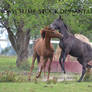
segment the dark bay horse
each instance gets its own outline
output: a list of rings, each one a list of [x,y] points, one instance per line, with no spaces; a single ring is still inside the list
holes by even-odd
[[[50,27],[53,29],[55,29],[59,30],[60,33],[63,34],[63,39],[61,39],[59,45],[62,49],[62,51],[60,56],[59,61],[60,64],[62,69],[63,69],[64,73],[65,73],[64,63],[67,56],[69,54],[72,56],[76,57],[79,62],[82,66],[82,74],[79,80],[77,81],[80,82],[82,80],[85,74],[86,70],[86,68],[92,68],[92,66],[87,63],[92,60],[92,48],[87,43],[83,42],[76,38],[75,38],[73,34],[72,34],[68,31],[68,27],[64,24],[63,19],[62,20],[61,15],[59,18],[55,20],[51,25],[50,23]],[[61,63],[62,60],[60,59],[63,59],[63,62]]]

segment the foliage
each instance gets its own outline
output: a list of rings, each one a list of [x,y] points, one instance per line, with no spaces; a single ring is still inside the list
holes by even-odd
[[[91,15],[91,8],[88,7],[92,7],[92,2],[91,0],[87,1],[89,0],[80,1],[82,0],[61,0],[63,1],[59,0],[53,0],[55,1],[49,0],[51,1],[47,0],[36,0],[38,1],[30,0],[22,0],[24,1],[18,0],[5,0],[0,4],[1,8],[5,7],[5,8],[9,7],[8,10],[9,12],[10,10],[11,14],[9,17],[6,17],[7,18],[9,19],[9,25],[13,28],[13,32],[17,33],[16,32],[16,28],[14,26],[14,20],[16,20],[16,24],[18,25],[18,24],[22,18],[25,24],[24,29],[25,31],[25,29],[30,27],[31,29],[31,38],[36,37],[34,38],[38,38],[39,36],[40,31],[39,30],[45,26],[49,25],[54,19],[58,17],[58,15],[62,15],[63,18],[67,25],[71,28],[71,32],[76,33],[81,33],[87,36],[91,33],[92,33],[92,27],[91,23],[92,25],[91,19],[92,21]],[[7,16],[6,14],[1,12],[0,15],[5,18],[5,16]],[[92,39],[91,37],[90,35],[90,39]],[[88,12],[89,10],[90,12]]]
[[[18,0],[1,0],[2,2],[0,6],[1,8],[5,7],[5,8],[9,7],[8,10],[9,12],[10,10],[11,14],[8,18],[9,20],[9,24],[12,28],[13,26],[13,30],[16,34],[16,30],[17,30],[14,26],[14,20],[16,20],[17,26],[21,19],[23,19],[25,24],[24,29],[29,28],[30,26],[31,30],[31,38],[38,38],[39,36],[40,31],[39,30],[45,26],[49,25],[54,19],[58,17],[58,15],[62,15],[63,18],[66,23],[70,28],[72,33],[81,33],[85,35],[91,39],[92,39],[90,33],[92,34],[92,25],[91,11],[92,9],[89,7],[92,7],[92,0],[82,0],[84,1],[78,0],[53,0],[36,0],[38,1],[30,0],[22,0],[24,1]],[[0,15],[5,18],[6,14],[1,12]]]
[[[1,0],[1,5],[0,3],[1,10],[0,15],[3,19],[4,20],[8,18],[9,22],[9,26],[11,27],[13,32],[14,32],[15,35],[17,31],[17,30],[16,25],[17,25],[19,25],[20,21],[23,20],[24,22],[24,30],[27,30],[25,29],[30,28],[32,33],[31,36],[37,35],[41,32],[39,30],[43,27],[47,25],[48,25],[48,24],[51,19],[50,18],[49,19],[50,15],[43,15],[45,14],[41,13],[43,8],[44,8],[45,4],[45,0],[36,0],[38,1],[30,0],[22,0],[24,1],[18,0]],[[3,12],[3,8],[7,10],[7,11],[11,13],[9,15],[8,17],[7,13]],[[15,22],[16,24],[15,26]]]

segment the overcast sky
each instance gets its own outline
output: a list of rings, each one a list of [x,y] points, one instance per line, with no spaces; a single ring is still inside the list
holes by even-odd
[[[6,39],[7,40],[7,35],[8,35],[6,30],[1,28],[0,28],[0,47],[3,48],[7,47],[8,43],[7,41],[2,41],[1,42],[2,39]]]

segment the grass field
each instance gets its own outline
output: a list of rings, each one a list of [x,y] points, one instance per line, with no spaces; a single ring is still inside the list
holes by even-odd
[[[92,83],[91,82],[87,83],[89,82],[83,82],[79,83],[75,82],[61,82],[63,83],[52,84],[40,83],[34,84],[36,83],[0,83],[0,92],[92,92]]]
[[[0,72],[8,70],[16,70],[16,57],[12,57],[4,56],[0,56]]]
[[[0,82],[0,92],[92,92],[92,82],[83,82],[79,83],[75,81],[76,82],[72,81],[69,81],[71,82],[67,81],[59,82],[55,84],[55,82],[54,84],[52,80],[51,83],[47,84],[49,83],[40,81],[40,78],[36,83],[35,81],[29,82],[30,81],[25,81],[24,78],[28,79],[27,78],[27,76],[23,75],[19,76],[21,75],[16,76],[19,77],[19,81],[17,83],[16,81],[12,82]],[[24,70],[21,70],[16,67],[16,57],[12,57],[0,56],[0,73],[7,71],[13,71],[15,73],[19,73],[19,74],[23,72],[24,72]],[[31,58],[29,58],[30,62],[31,64]],[[60,74],[56,73],[58,74],[54,74],[58,76]],[[11,75],[6,75],[9,77],[11,77]],[[37,64],[34,65],[37,66]],[[28,71],[28,70],[26,71],[27,73]],[[21,80],[22,78],[22,82]]]
[[[11,71],[17,71],[15,72],[22,71],[16,67],[16,57],[14,56],[0,56],[0,72],[4,71],[8,71],[6,70]],[[32,58],[29,58],[30,66],[31,64]],[[37,62],[35,65],[37,66]]]

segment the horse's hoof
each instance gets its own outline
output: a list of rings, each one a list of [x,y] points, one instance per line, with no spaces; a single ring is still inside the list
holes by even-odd
[[[81,80],[76,81],[79,82],[81,82]]]
[[[66,74],[65,70],[64,73],[65,74]]]
[[[31,81],[31,78],[28,78],[28,81]]]
[[[39,75],[37,75],[36,78],[39,78]]]

